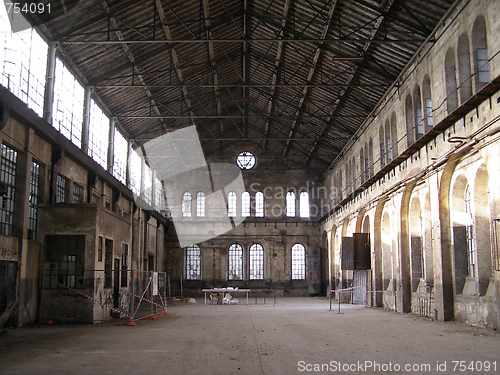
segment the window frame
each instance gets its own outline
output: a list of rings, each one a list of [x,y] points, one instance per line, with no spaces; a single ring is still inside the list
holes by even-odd
[[[201,263],[201,246],[194,244],[192,244],[186,247],[185,256],[185,264],[186,280],[202,280],[201,270],[202,272]],[[193,265],[192,272],[190,272],[190,266]]]
[[[291,248],[291,280],[306,280],[306,247],[300,243],[295,243]],[[298,251],[302,252],[299,255]],[[297,262],[301,262],[298,265]]]
[[[228,251],[228,280],[244,280],[244,270],[243,265],[244,267],[243,256],[243,247],[238,243],[234,243],[229,246]]]

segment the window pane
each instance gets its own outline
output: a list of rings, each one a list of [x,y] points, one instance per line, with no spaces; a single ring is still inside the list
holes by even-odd
[[[192,197],[190,192],[185,192],[183,196],[182,203],[182,213],[183,217],[191,217],[191,209]]]
[[[15,188],[17,156],[17,152],[2,144],[1,149],[0,178],[0,182],[4,184],[5,188],[5,193],[0,198],[1,203],[0,208],[0,234],[8,236],[12,236],[12,230],[14,211]]]
[[[36,240],[37,221],[38,211],[38,194],[39,188],[40,166],[36,162],[32,162],[31,170],[30,189],[29,203],[28,218],[28,239],[32,240]]]
[[[189,245],[186,249],[186,278],[189,280],[197,280],[201,279],[201,248],[197,245]]]
[[[309,196],[308,192],[304,191],[300,193],[299,199],[300,207],[299,205],[300,217],[303,218],[307,218],[310,216],[309,207]]]
[[[83,117],[83,111],[84,89],[66,67],[61,60],[56,59],[54,91],[54,98],[52,120],[52,125],[62,134],[73,142],[76,146],[81,147],[81,141]]]
[[[124,136],[115,128],[114,137],[114,155],[113,176],[118,179],[121,183],[125,184],[126,180],[126,169],[127,157],[128,143]]]
[[[289,217],[294,217],[296,216],[295,203],[295,193],[291,192],[288,192],[286,196],[286,216]]]
[[[228,250],[228,265],[229,267],[228,272],[228,276],[229,280],[241,280],[243,277],[243,251],[242,247],[238,244],[232,244]]]
[[[242,205],[241,209],[242,211],[241,213],[242,217],[249,217],[250,215],[250,193],[248,192],[243,192],[242,195]]]
[[[255,195],[255,217],[264,217],[264,193],[262,192],[257,192]]]
[[[99,164],[105,169],[107,169],[107,153],[109,133],[109,119],[98,106],[92,98],[90,106],[89,135],[88,154]]]
[[[228,217],[236,217],[237,213],[237,194],[234,192],[230,192],[228,195]]]
[[[205,193],[203,192],[198,192],[197,195],[197,217],[205,217]]]
[[[250,272],[249,279],[263,279],[264,264],[263,259],[264,251],[263,247],[259,244],[253,244],[250,248],[249,260],[250,262]]]
[[[296,244],[292,246],[291,262],[292,268],[292,279],[305,279],[305,247],[301,244]]]

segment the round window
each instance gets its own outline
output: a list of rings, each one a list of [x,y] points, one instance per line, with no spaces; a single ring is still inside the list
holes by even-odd
[[[251,152],[245,151],[243,152],[242,152],[237,155],[236,162],[239,168],[244,170],[248,170],[253,168],[254,167],[256,163],[256,158]]]

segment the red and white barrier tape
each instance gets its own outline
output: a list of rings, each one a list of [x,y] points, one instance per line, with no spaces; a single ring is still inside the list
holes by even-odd
[[[103,303],[88,295],[77,290],[67,286],[54,280],[48,279],[50,281],[63,287],[68,289],[93,301],[97,303],[103,307],[107,308],[112,311],[120,314],[127,317],[131,320],[135,318],[107,304]]]

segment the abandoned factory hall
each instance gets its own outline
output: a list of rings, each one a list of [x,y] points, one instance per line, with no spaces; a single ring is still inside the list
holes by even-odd
[[[500,0],[40,0],[3,3],[0,12],[0,374],[135,373],[291,374],[296,373],[500,373],[500,128]]]

